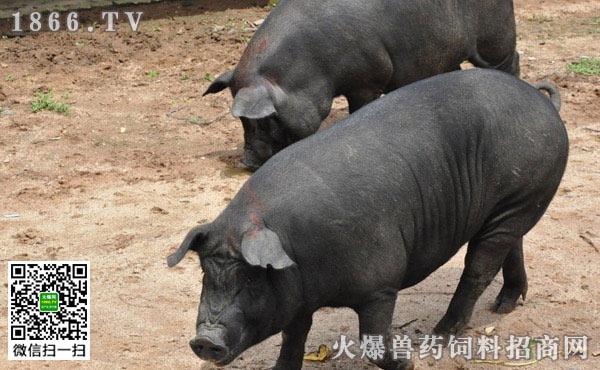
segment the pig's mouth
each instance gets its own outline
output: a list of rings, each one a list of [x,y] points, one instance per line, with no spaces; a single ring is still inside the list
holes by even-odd
[[[239,354],[238,354],[231,353],[221,360],[212,363],[216,366],[221,367],[222,367],[227,365],[231,363]]]
[[[255,171],[261,166],[264,161],[262,163],[258,163],[258,161],[254,160],[250,160],[245,157],[243,159],[242,157],[241,163],[251,171]]]
[[[240,350],[237,348],[235,348],[230,351],[228,355],[222,359],[218,361],[211,361],[215,366],[222,367],[227,365],[234,361],[244,350]],[[239,347],[242,348],[244,347]]]
[[[214,365],[218,367],[223,367],[229,364],[234,361],[237,357],[252,345],[249,337],[245,336],[238,342],[238,344],[231,348],[226,356],[218,360],[202,359],[210,362]]]

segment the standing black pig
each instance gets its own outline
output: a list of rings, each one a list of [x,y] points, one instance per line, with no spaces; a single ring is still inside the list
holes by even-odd
[[[302,0],[283,0],[275,8],[254,35],[235,69],[220,76],[210,85],[205,94],[215,93],[229,87],[234,97],[232,114],[241,119],[244,130],[244,157],[241,161],[251,169],[256,169],[275,153],[289,145],[316,132],[322,122],[329,114],[334,97],[342,95],[347,98],[351,113],[381,95],[418,80],[438,74],[460,69],[461,62],[467,59],[477,66],[494,68],[518,75],[518,55],[515,50],[516,37],[513,0]]]
[[[526,296],[527,284],[521,239],[543,215],[559,185],[567,161],[568,141],[565,128],[553,104],[534,87],[503,72],[475,69],[439,75],[404,87],[376,101],[337,124],[283,150],[261,167],[245,184],[216,221],[193,228],[177,251],[167,259],[170,267],[178,263],[189,249],[198,252],[204,276],[195,338],[189,343],[197,356],[225,365],[246,349],[283,329],[283,342],[276,369],[299,369],[313,312],[323,306],[350,307],[358,313],[361,335],[383,335],[388,340],[397,291],[420,282],[452,257],[464,243],[469,243],[462,277],[445,316],[434,329],[441,334],[459,333],[469,321],[475,302],[502,267],[505,282],[495,302],[496,311],[506,313],[514,309],[519,296]],[[405,369],[409,362],[393,361],[390,352],[375,364],[385,369]]]

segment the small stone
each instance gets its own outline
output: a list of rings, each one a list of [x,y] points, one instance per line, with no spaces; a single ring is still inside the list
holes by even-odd
[[[161,214],[165,215],[169,213],[169,212],[157,206],[155,206],[151,208],[151,212],[155,214]]]

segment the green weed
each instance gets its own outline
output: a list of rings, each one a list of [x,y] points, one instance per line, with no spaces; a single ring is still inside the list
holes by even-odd
[[[70,107],[67,103],[58,102],[54,100],[52,91],[45,92],[41,91],[36,94],[36,98],[31,104],[31,112],[36,113],[44,110],[51,111],[66,115],[69,113]]]
[[[568,70],[577,74],[586,75],[590,76],[595,75],[597,76],[600,75],[600,59],[596,58],[581,58],[578,62],[574,62],[567,65]]]

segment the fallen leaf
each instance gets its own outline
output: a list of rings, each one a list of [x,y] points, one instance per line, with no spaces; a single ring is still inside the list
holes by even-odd
[[[327,345],[321,344],[316,352],[310,352],[305,355],[304,358],[305,361],[309,361],[322,362],[326,361],[329,357],[331,353],[331,351]]]
[[[484,329],[485,334],[488,335],[492,334],[494,332],[495,328],[494,326],[489,326]]]

